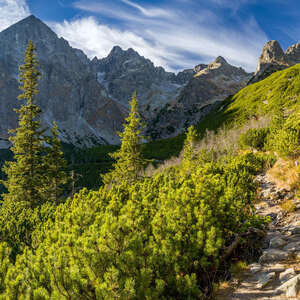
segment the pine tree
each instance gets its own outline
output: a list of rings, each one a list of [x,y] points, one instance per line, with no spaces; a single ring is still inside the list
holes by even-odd
[[[67,176],[65,171],[66,167],[66,162],[63,153],[61,149],[61,143],[58,136],[58,129],[57,124],[53,121],[53,126],[51,130],[52,137],[45,137],[46,141],[49,146],[45,150],[46,154],[43,158],[44,164],[44,168],[45,176],[44,174],[45,182],[45,186],[46,190],[44,195],[48,200],[58,203],[63,190],[63,185],[67,183]]]
[[[195,147],[197,136],[197,132],[194,126],[190,126],[186,134],[186,138],[184,143],[183,152],[183,168],[184,170],[188,170],[190,169],[192,164],[195,159]]]
[[[7,181],[3,182],[9,193],[3,195],[4,202],[9,200],[18,201],[23,201],[33,207],[39,205],[42,201],[41,190],[42,174],[43,130],[41,129],[40,120],[41,108],[36,104],[35,97],[38,92],[37,87],[40,74],[37,69],[38,65],[38,61],[35,54],[36,49],[32,41],[29,41],[25,54],[24,64],[19,68],[20,74],[20,89],[24,92],[18,98],[21,100],[25,100],[25,104],[21,105],[20,109],[15,110],[19,114],[18,123],[18,128],[9,132],[15,134],[9,138],[13,145],[11,149],[13,153],[14,160],[5,164],[3,170],[7,177]]]
[[[128,117],[127,117],[123,132],[119,134],[121,141],[121,149],[109,155],[117,161],[113,166],[113,170],[105,175],[102,175],[103,181],[105,184],[114,183],[119,183],[123,181],[134,182],[139,179],[141,171],[145,165],[145,161],[142,157],[139,146],[144,138],[141,133],[143,126],[140,115],[138,111],[138,101],[135,92],[129,105],[131,109]]]

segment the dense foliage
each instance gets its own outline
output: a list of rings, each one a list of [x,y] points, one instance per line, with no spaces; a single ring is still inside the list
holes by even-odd
[[[266,140],[269,133],[269,128],[253,128],[255,129],[249,128],[245,133],[240,136],[240,143],[241,147],[249,147],[253,149],[263,150],[265,146]]]
[[[43,226],[34,232],[31,245],[17,259],[15,265],[8,269],[5,281],[5,295],[12,299],[117,299],[199,299],[206,288],[210,279],[208,274],[216,269],[226,246],[231,242],[235,234],[244,232],[251,226],[255,226],[260,221],[253,215],[252,204],[257,192],[251,176],[262,168],[263,161],[249,152],[243,156],[225,158],[212,162],[206,161],[185,173],[178,167],[170,168],[166,174],[160,174],[129,185],[124,182],[110,188],[102,187],[98,192],[84,190],[57,208],[53,219],[48,219]]]

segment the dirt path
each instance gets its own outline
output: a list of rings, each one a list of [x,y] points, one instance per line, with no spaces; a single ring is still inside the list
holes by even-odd
[[[276,300],[291,299],[300,299],[300,203],[300,199],[295,198],[291,192],[278,188],[264,175],[259,175],[256,179],[260,187],[260,198],[261,202],[256,205],[257,213],[264,216],[269,215],[272,220],[269,226],[263,248],[263,252],[258,262],[249,266],[249,270],[243,274],[241,280],[232,279],[230,286],[236,286],[232,290],[226,293],[221,296],[217,296],[217,299],[227,300],[270,299]],[[288,200],[295,205],[296,210],[292,213],[285,212],[280,206]]]

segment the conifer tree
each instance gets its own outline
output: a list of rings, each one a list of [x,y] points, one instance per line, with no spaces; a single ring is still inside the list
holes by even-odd
[[[193,125],[189,127],[187,132],[186,134],[186,138],[184,143],[183,152],[183,169],[186,170],[190,169],[190,168],[192,164],[195,159],[195,145],[197,137],[197,132],[194,126]]]
[[[63,153],[61,149],[61,143],[58,136],[58,128],[56,122],[53,122],[53,126],[51,130],[52,137],[45,137],[46,142],[50,146],[45,149],[46,154],[43,158],[44,163],[45,179],[45,186],[46,190],[44,195],[48,201],[51,200],[58,203],[63,190],[63,185],[67,183],[67,176],[65,171],[66,167],[66,162],[64,158]]]
[[[142,171],[145,164],[145,160],[142,157],[139,146],[142,142],[143,138],[142,133],[143,123],[142,125],[141,117],[138,111],[138,101],[135,92],[130,103],[131,110],[128,117],[127,117],[123,132],[119,134],[121,141],[121,149],[109,155],[117,161],[113,166],[113,170],[105,175],[102,175],[103,181],[105,184],[114,183],[119,183],[123,181],[134,182],[139,179],[141,170]]]
[[[29,41],[25,54],[24,64],[19,68],[20,74],[20,88],[23,93],[18,96],[19,100],[25,100],[25,104],[22,104],[20,108],[15,110],[19,114],[18,121],[18,128],[9,132],[15,134],[9,138],[13,145],[11,151],[13,152],[14,160],[6,163],[3,169],[7,176],[7,181],[3,182],[9,193],[3,195],[4,202],[9,200],[18,201],[24,201],[32,207],[37,206],[42,200],[41,192],[42,172],[42,160],[43,144],[43,130],[41,130],[40,121],[41,108],[36,104],[35,97],[38,93],[37,84],[40,74],[37,69],[38,65],[38,61],[35,54],[36,49],[32,41]]]

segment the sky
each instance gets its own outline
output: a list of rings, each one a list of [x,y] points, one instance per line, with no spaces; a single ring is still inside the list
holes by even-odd
[[[0,0],[0,31],[31,14],[39,18],[47,24],[60,36],[68,40],[71,46],[82,50],[91,58],[95,57],[102,58],[108,55],[113,46],[118,45],[124,49],[133,48],[140,54],[153,61],[156,66],[163,66],[166,70],[176,72],[187,68],[191,68],[200,63],[208,63],[213,61],[217,56],[221,55],[231,64],[242,67],[248,71],[255,71],[258,59],[265,43],[269,40],[278,40],[284,49],[299,41],[300,27],[300,0],[146,0]]]

